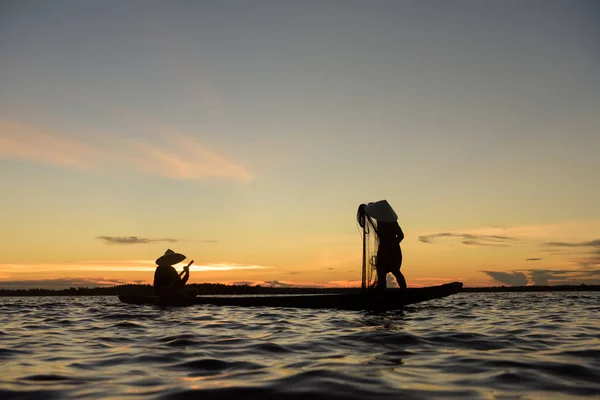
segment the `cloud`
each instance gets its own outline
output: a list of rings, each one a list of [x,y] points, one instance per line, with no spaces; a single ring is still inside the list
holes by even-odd
[[[481,271],[489,276],[496,281],[505,284],[513,286],[525,286],[527,283],[527,278],[525,274],[521,272],[515,272],[507,273],[509,272],[489,271]]]
[[[534,285],[539,285],[543,286],[547,285],[574,284],[582,284],[580,283],[594,284],[600,282],[600,269],[590,270],[554,270],[532,269],[522,271],[529,274]]]
[[[542,260],[542,258],[528,258],[524,261],[538,261]]]
[[[532,271],[531,274],[531,278],[533,281],[534,285],[539,285],[544,286],[548,285],[548,282],[552,276],[553,275],[549,275],[547,271],[538,270],[536,271]]]
[[[38,127],[30,126],[13,121],[0,119],[0,157],[19,159],[41,164],[98,171],[106,171],[113,169],[119,172],[133,169],[146,174],[181,180],[229,179],[244,183],[250,182],[254,178],[246,169],[223,155],[206,147],[195,135],[178,132],[162,131],[152,141],[120,137],[94,143],[80,135],[68,134]],[[104,134],[95,137],[108,137]]]
[[[581,257],[572,258],[570,261],[575,263],[584,268],[589,268],[600,267],[600,239],[594,239],[594,240],[575,242],[566,242],[562,241],[556,242],[548,242],[544,243],[544,247],[548,248],[550,253],[554,255],[577,254]],[[574,252],[570,251],[565,252],[561,249],[571,249],[575,250],[580,249],[584,252],[578,251]]]
[[[274,281],[264,281],[265,284],[270,286],[271,287],[279,287],[284,288],[291,287],[295,286],[293,284],[283,283],[277,280],[272,280]]]
[[[600,239],[595,239],[595,240],[580,242],[549,242],[545,243],[546,246],[555,247],[591,247],[595,248],[600,249]]]
[[[585,268],[589,268],[600,267],[600,256],[596,256],[598,257],[592,257],[574,258],[569,261],[577,263],[580,267]]]
[[[151,273],[155,271],[156,265],[154,260],[107,260],[105,261],[89,261],[62,263],[41,263],[19,264],[0,264],[0,274],[5,274],[14,277],[20,274],[44,273],[49,271],[72,274],[72,271],[84,271],[88,273],[92,271],[103,272],[147,272]],[[218,271],[252,270],[269,269],[273,267],[260,265],[229,263],[206,263],[206,264],[191,265],[190,270],[195,272]],[[184,265],[188,263],[184,262],[174,266]]]
[[[172,243],[181,242],[182,240],[171,238],[146,238],[134,236],[98,236],[97,239],[102,240],[109,245],[122,245],[145,244],[163,242]],[[218,243],[218,240],[198,240],[192,242],[199,243]]]
[[[25,125],[17,122],[0,119],[0,157],[23,159],[37,163],[55,165],[80,169],[96,169],[102,152],[94,147],[69,138],[54,131],[41,129]]]
[[[419,240],[424,243],[433,244],[435,239],[446,238],[457,238],[461,239],[462,244],[469,245],[504,247],[509,246],[509,243],[517,241],[518,239],[511,237],[499,235],[484,235],[465,233],[455,233],[443,232],[432,234],[419,236]]]
[[[159,242],[163,242],[174,243],[179,240],[171,238],[151,239],[134,236],[120,237],[122,236],[98,236],[97,239],[102,240],[109,245],[122,245],[145,244]]]
[[[398,286],[395,278],[392,274],[388,274],[386,277],[386,286],[389,288],[397,288]]]
[[[521,286],[526,285],[529,280],[535,285],[543,286],[550,285],[578,285],[583,283],[590,284],[600,284],[600,268],[596,269],[565,269],[559,270],[531,269],[508,272],[490,271],[482,271],[497,281],[503,283],[515,286]]]
[[[183,180],[201,180],[213,178],[222,179],[231,179],[246,183],[253,179],[250,173],[232,161],[202,145],[198,140],[188,135],[169,133],[168,138],[161,146],[152,143],[139,141],[130,141],[131,155],[127,156],[127,161],[141,171],[154,175]]]

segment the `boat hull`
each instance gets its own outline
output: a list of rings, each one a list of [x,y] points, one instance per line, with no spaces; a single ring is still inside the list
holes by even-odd
[[[454,282],[441,285],[421,288],[397,289],[387,289],[381,292],[355,293],[322,294],[300,295],[246,295],[224,296],[197,296],[191,299],[180,299],[169,304],[158,304],[157,297],[149,296],[119,295],[119,300],[124,303],[142,305],[147,304],[151,305],[172,306],[206,305],[248,307],[272,307],[295,308],[326,309],[361,310],[369,309],[384,310],[400,309],[404,306],[449,296],[460,292],[463,286],[462,282]]]

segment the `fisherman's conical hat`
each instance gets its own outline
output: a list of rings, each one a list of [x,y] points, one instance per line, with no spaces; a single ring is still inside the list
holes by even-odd
[[[164,255],[160,257],[156,260],[156,264],[159,265],[171,265],[176,264],[186,259],[186,256],[182,254],[178,253],[176,253],[170,249],[168,249],[164,254]]]
[[[379,221],[386,222],[394,222],[398,219],[397,215],[393,209],[387,201],[388,200],[379,200],[381,201],[373,202],[369,203],[365,208],[366,213],[371,217]]]

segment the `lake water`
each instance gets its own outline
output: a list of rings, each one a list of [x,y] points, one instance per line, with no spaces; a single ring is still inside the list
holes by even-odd
[[[0,297],[0,398],[86,398],[203,399],[245,397],[253,394],[262,399],[284,398],[341,399],[415,398],[500,399],[588,398],[600,395],[600,292],[556,292],[552,293],[464,293],[407,307],[403,310],[378,314],[366,312],[200,306],[167,309],[122,304],[114,297]]]

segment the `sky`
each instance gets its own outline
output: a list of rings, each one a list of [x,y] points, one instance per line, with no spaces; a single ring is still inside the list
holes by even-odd
[[[167,1],[0,1],[0,288],[95,286],[152,282],[156,259],[170,248],[193,260],[190,282],[339,287],[361,285],[362,242],[356,219],[358,205],[385,199],[393,206],[404,233],[402,270],[410,287],[461,281],[466,287],[537,284],[600,284],[600,74],[600,5],[594,0],[446,1]]]

